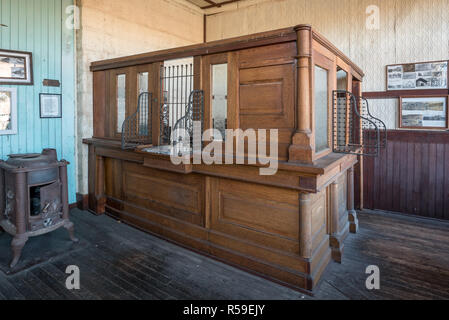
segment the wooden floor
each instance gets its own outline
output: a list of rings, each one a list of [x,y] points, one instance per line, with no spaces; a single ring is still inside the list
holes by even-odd
[[[120,223],[106,216],[96,217],[86,212],[72,210],[72,217],[79,236],[90,244],[86,247],[55,259],[13,276],[7,276],[0,272],[0,299],[233,299],[291,299],[295,300],[316,299],[449,299],[449,223],[388,214],[370,213],[359,214],[361,229],[358,235],[350,235],[346,243],[343,264],[332,263],[325,272],[323,280],[316,290],[313,298],[184,249]],[[378,265],[381,273],[381,289],[376,291],[368,291],[365,287],[365,268],[370,265]],[[69,291],[65,288],[66,270],[67,265],[78,265],[81,273],[81,291]],[[40,241],[36,238],[29,241]]]

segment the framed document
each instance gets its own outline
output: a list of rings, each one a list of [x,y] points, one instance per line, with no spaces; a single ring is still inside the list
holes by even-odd
[[[431,62],[407,64],[391,65],[387,66],[387,91],[400,90],[418,90],[441,89],[448,89],[448,61],[434,61],[436,62]]]
[[[0,88],[0,135],[10,135],[17,134],[17,88]]]
[[[41,93],[40,96],[40,118],[61,118],[62,116],[62,105],[61,100],[62,96],[59,94],[47,94]]]
[[[444,130],[448,128],[448,96],[437,96],[433,97],[401,97],[399,105],[400,111],[399,115],[400,119],[400,128],[419,129],[442,129]]]
[[[32,55],[32,53],[28,52],[16,51],[4,50],[0,49],[0,84],[13,85],[33,85]]]

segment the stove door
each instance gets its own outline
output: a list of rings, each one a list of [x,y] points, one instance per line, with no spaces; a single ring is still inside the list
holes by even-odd
[[[40,188],[40,198],[41,212],[39,216],[33,217],[30,218],[31,231],[35,231],[40,229],[44,229],[52,226],[56,224],[61,221],[62,210],[61,195],[61,184],[59,181]]]

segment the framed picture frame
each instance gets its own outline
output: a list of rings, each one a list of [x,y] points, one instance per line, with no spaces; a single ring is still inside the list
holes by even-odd
[[[399,127],[406,129],[424,129],[443,130],[447,130],[449,126],[448,117],[448,101],[449,97],[448,94],[443,96],[404,96],[399,98]]]
[[[17,134],[18,130],[17,123],[17,88],[4,88],[0,87],[0,135],[12,135]]]
[[[407,91],[426,90],[440,90],[449,89],[449,67],[448,69],[449,62],[447,59],[442,61],[435,61],[415,63],[403,64],[387,65],[386,70],[386,83],[387,91],[402,91],[409,90]]]
[[[60,94],[55,94],[41,93],[40,96],[40,117],[41,119],[50,118],[62,118],[62,95]]]
[[[15,51],[0,49],[0,85],[33,85],[33,75],[32,52]]]

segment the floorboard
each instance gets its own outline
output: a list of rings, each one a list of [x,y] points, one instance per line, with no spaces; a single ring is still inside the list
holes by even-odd
[[[342,264],[331,263],[326,270],[320,283],[311,297],[185,249],[135,229],[106,216],[97,217],[89,213],[74,209],[71,217],[75,225],[77,234],[88,243],[85,247],[42,263],[28,270],[9,276],[0,272],[0,299],[134,299],[156,300],[191,299],[268,300],[272,299],[293,300],[323,299],[341,300],[362,299],[449,299],[449,222],[372,211],[359,213],[360,231],[357,235],[351,235],[347,238]],[[81,289],[70,291],[65,288],[66,268],[70,265],[77,265],[81,272]],[[369,265],[378,265],[381,273],[381,289],[370,291],[364,286],[368,275],[364,272]]]

